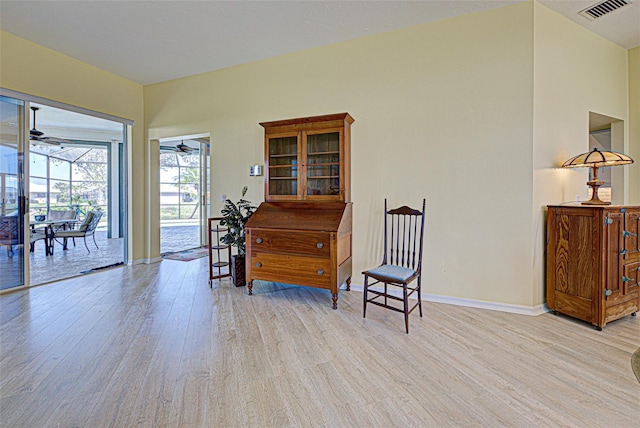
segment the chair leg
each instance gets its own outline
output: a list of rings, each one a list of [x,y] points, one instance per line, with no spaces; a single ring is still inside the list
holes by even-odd
[[[406,330],[407,335],[409,332],[409,320],[408,315],[409,317],[408,307],[407,286],[405,283],[403,286],[403,294],[404,314]]]
[[[365,275],[364,282],[363,305],[363,318],[366,318],[367,298],[368,286],[368,277],[369,276]]]
[[[99,248],[95,239],[95,234],[92,234],[93,240],[96,247],[96,248],[100,249]]]
[[[418,284],[417,291],[418,302],[419,312],[420,317],[424,316],[423,315],[422,310],[421,288],[421,276],[422,275],[418,276],[417,283]]]
[[[384,286],[384,302],[385,306],[388,305],[387,297],[388,293],[388,288],[387,290],[388,285],[385,281]]]
[[[88,252],[90,253],[90,251],[86,241],[86,236],[83,237],[85,246]]]

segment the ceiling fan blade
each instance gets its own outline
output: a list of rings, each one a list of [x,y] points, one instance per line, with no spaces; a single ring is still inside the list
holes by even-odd
[[[40,141],[46,142],[50,144],[54,144],[58,145],[63,144],[70,144],[74,143],[72,141],[56,137],[50,137],[44,136],[39,138]]]
[[[36,112],[41,108],[32,106],[30,108],[33,113],[33,127],[30,131],[30,141],[37,141],[52,145],[70,144],[72,141],[59,138],[53,137],[44,136],[44,132],[40,131],[36,128]]]
[[[45,144],[58,146],[62,145],[60,141],[56,141],[56,139],[52,139],[48,137],[40,137],[32,135],[30,137],[30,141],[33,142],[43,143]]]
[[[180,150],[177,147],[173,146],[160,146],[160,150],[163,151],[170,151],[177,152]]]

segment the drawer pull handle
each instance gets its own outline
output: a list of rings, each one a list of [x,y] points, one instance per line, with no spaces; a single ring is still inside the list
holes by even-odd
[[[321,242],[318,242],[316,245],[316,246],[318,249],[322,249],[324,246],[325,245]]]
[[[256,241],[256,243],[261,244],[263,241],[263,239],[261,238],[257,238]]]
[[[317,274],[321,276],[322,275],[324,274],[324,270],[322,269],[318,269],[317,272]]]
[[[262,263],[261,262],[257,262],[255,266],[258,268],[262,267]]]

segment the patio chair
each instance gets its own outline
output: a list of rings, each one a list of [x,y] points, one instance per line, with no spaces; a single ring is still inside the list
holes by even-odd
[[[76,230],[59,230],[54,232],[54,239],[63,239],[63,250],[67,250],[67,242],[68,238],[78,238],[82,237],[84,240],[84,244],[90,254],[90,251],[86,241],[87,236],[92,236],[95,245],[99,250],[95,238],[95,230],[103,214],[101,211],[91,211],[87,213],[83,222]]]
[[[35,243],[39,240],[45,240],[45,251],[48,256],[50,249],[47,247],[49,244],[46,229],[36,229],[32,227],[28,230],[30,230],[30,252],[33,253],[35,248]]]
[[[47,215],[47,220],[69,220],[69,223],[61,223],[57,228],[68,229],[73,229],[73,222],[76,218],[76,210],[72,209],[67,210],[50,210]]]
[[[19,219],[17,215],[9,215],[0,217],[0,245],[7,246],[7,254],[10,258],[14,253],[14,246],[20,244],[19,233]]]

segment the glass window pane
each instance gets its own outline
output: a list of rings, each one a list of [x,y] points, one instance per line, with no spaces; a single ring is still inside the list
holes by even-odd
[[[47,210],[48,188],[47,184],[47,180],[43,178],[38,178],[30,177],[30,214],[32,216],[36,214],[46,214]]]
[[[71,170],[70,166],[70,162],[56,159],[50,158],[50,178],[62,180],[66,180],[66,181],[70,180],[70,174]]]
[[[177,160],[178,160],[180,166],[193,167],[198,167],[199,165],[200,160],[199,155],[195,154],[186,155],[182,154],[177,156]]]
[[[105,183],[107,182],[107,165],[98,163],[77,162],[73,164],[72,173],[72,177],[73,181],[99,181]]]
[[[176,183],[178,182],[179,174],[179,168],[175,167],[163,167],[160,171],[160,182],[165,183]]]
[[[174,153],[161,153],[160,156],[160,167],[171,167],[178,166],[178,162],[177,155]]]
[[[70,181],[50,180],[50,204],[58,206],[63,205],[63,206],[71,204],[70,189]]]
[[[34,153],[30,153],[30,175],[38,177],[47,177],[47,158],[46,156]]]
[[[164,205],[165,204],[179,204],[179,189],[176,185],[164,183],[160,183],[160,203]]]
[[[180,168],[180,179],[181,183],[199,183],[200,178],[199,175],[199,168],[185,167]]]

